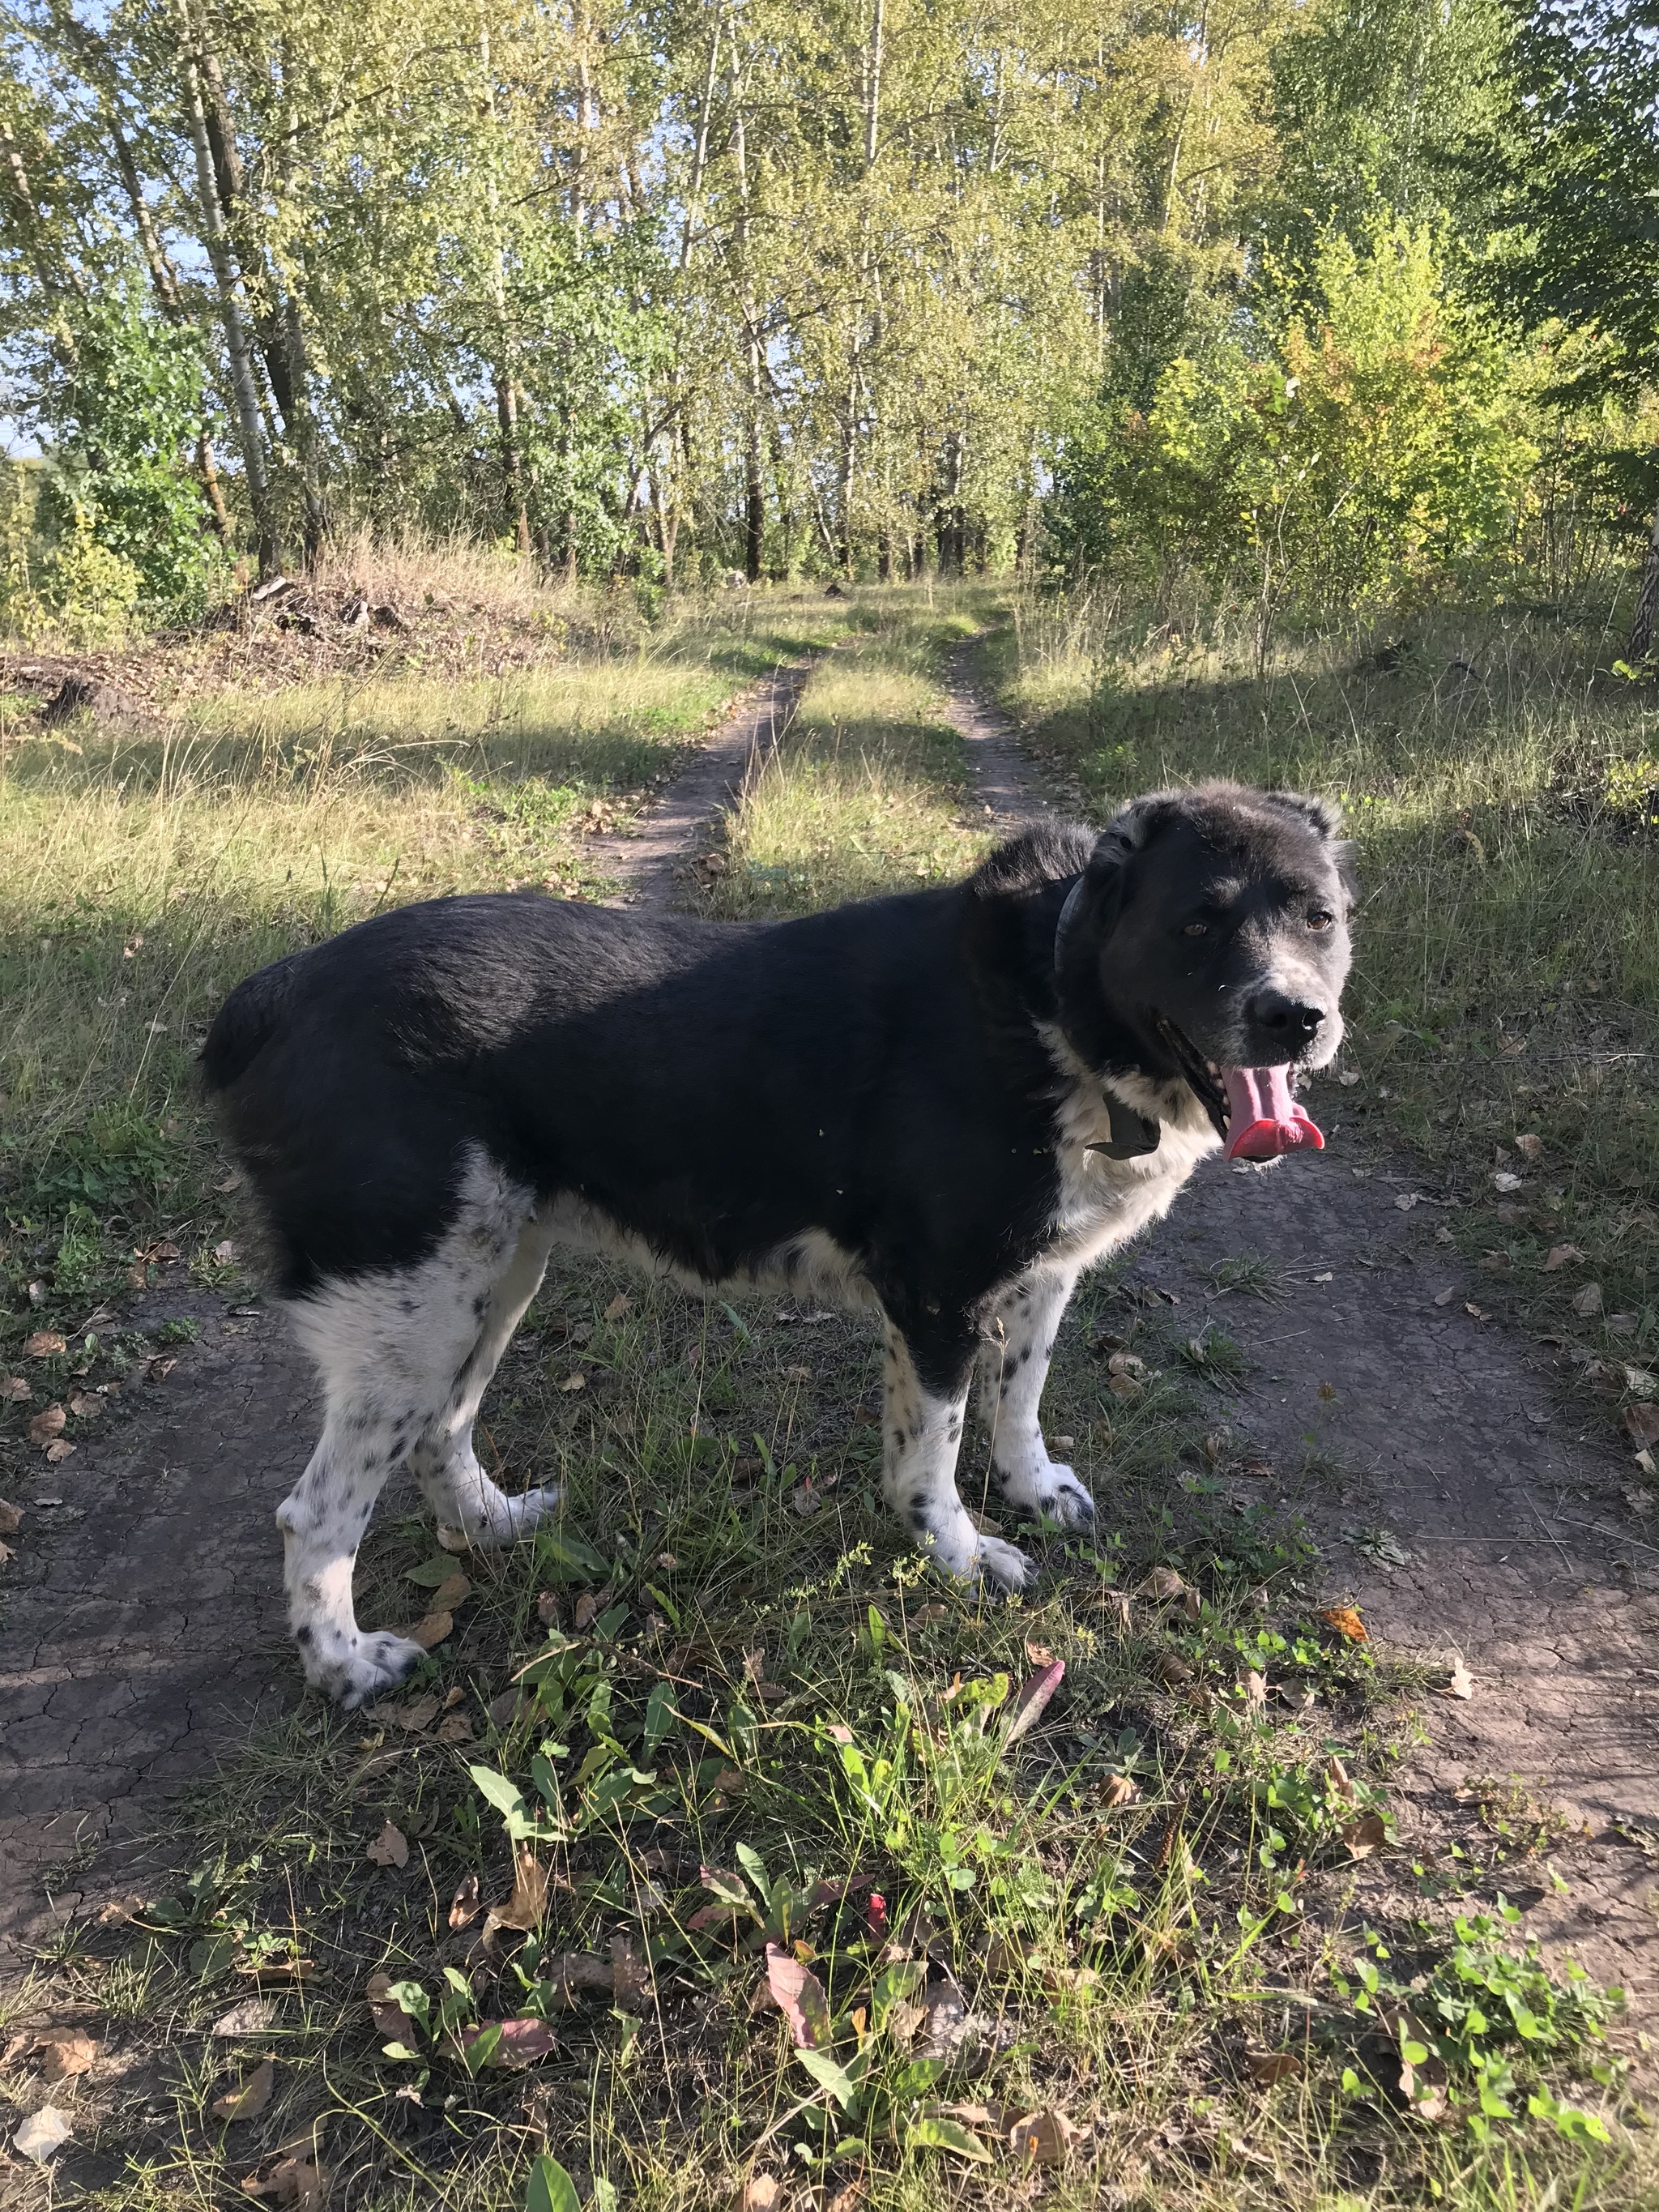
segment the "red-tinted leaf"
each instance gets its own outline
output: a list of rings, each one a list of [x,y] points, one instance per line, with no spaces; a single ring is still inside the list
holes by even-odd
[[[771,1992],[789,2024],[794,2043],[798,2048],[815,2049],[829,2040],[830,2024],[827,1997],[821,1984],[806,1966],[775,1943],[768,1942],[766,1954],[767,1976]]]

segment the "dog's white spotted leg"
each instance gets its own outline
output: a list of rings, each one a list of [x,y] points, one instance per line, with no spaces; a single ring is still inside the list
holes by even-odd
[[[343,1414],[331,1412],[319,1442],[301,1480],[276,1515],[284,1539],[285,1582],[290,1624],[307,1681],[349,1709],[394,1686],[423,1655],[421,1645],[389,1632],[366,1633],[358,1629],[351,1592],[355,1557],[381,1486],[398,1455],[398,1422],[361,1407]]]
[[[543,1279],[552,1238],[550,1228],[532,1218],[525,1224],[508,1267],[495,1286],[478,1340],[462,1365],[440,1414],[422,1433],[410,1455],[410,1466],[439,1522],[459,1528],[478,1549],[495,1548],[529,1534],[559,1503],[562,1489],[555,1484],[510,1496],[501,1490],[480,1467],[471,1442],[474,1420],[500,1358]]]
[[[1057,1329],[1076,1279],[1073,1270],[1039,1267],[1019,1279],[996,1302],[980,1359],[980,1413],[991,1438],[993,1465],[1000,1487],[1011,1502],[1031,1512],[1042,1513],[1067,1530],[1089,1527],[1096,1518],[1093,1501],[1070,1467],[1050,1459],[1041,1430],[1039,1412]]]
[[[968,1394],[968,1375],[955,1393],[931,1392],[921,1380],[903,1338],[890,1322],[886,1334],[884,1492],[889,1504],[907,1523],[919,1545],[953,1577],[971,1581],[986,1577],[1009,1592],[1022,1589],[1033,1571],[1032,1563],[1014,1547],[981,1533],[970,1517],[957,1490],[956,1472]]]

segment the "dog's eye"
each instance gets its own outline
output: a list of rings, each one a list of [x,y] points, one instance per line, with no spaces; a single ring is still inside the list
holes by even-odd
[[[1307,919],[1307,924],[1310,930],[1316,932],[1324,932],[1332,927],[1334,916],[1328,911],[1321,909],[1310,913]]]
[[[1194,921],[1185,926],[1182,932],[1183,935],[1189,937],[1200,937],[1208,933],[1208,926],[1202,922]]]

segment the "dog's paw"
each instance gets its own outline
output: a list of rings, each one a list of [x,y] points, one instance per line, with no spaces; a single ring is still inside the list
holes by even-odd
[[[331,1637],[328,1650],[301,1640],[301,1646],[307,1680],[349,1711],[399,1684],[426,1654],[421,1644],[392,1632],[355,1634],[349,1640]]]
[[[1036,1577],[1036,1565],[1016,1547],[981,1533],[965,1512],[943,1529],[930,1532],[924,1540],[924,1548],[930,1553],[942,1570],[957,1580],[968,1583],[989,1582],[1007,1595],[1021,1590]]]
[[[1025,1511],[1047,1517],[1063,1530],[1072,1531],[1092,1527],[1096,1518],[1095,1501],[1068,1465],[1048,1462],[1040,1469],[1000,1478],[1003,1493],[1011,1502]]]
[[[543,1520],[557,1510],[563,1494],[562,1485],[552,1484],[514,1496],[498,1494],[483,1512],[472,1514],[462,1525],[471,1544],[478,1550],[489,1550],[512,1544],[532,1534]]]

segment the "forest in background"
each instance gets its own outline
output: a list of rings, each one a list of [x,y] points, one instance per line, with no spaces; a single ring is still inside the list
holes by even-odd
[[[0,314],[11,417],[44,458],[9,475],[3,614],[14,634],[57,628],[93,643],[139,623],[186,619],[253,574],[314,562],[341,532],[459,536],[514,550],[549,573],[674,586],[719,578],[984,573],[1129,581],[1171,613],[1198,597],[1242,609],[1265,653],[1281,618],[1444,600],[1609,606],[1638,576],[1631,653],[1646,653],[1658,567],[1659,10],[1652,0],[830,0],[810,11],[757,0],[368,0],[345,9],[271,0],[27,0],[5,16],[0,142]]]

